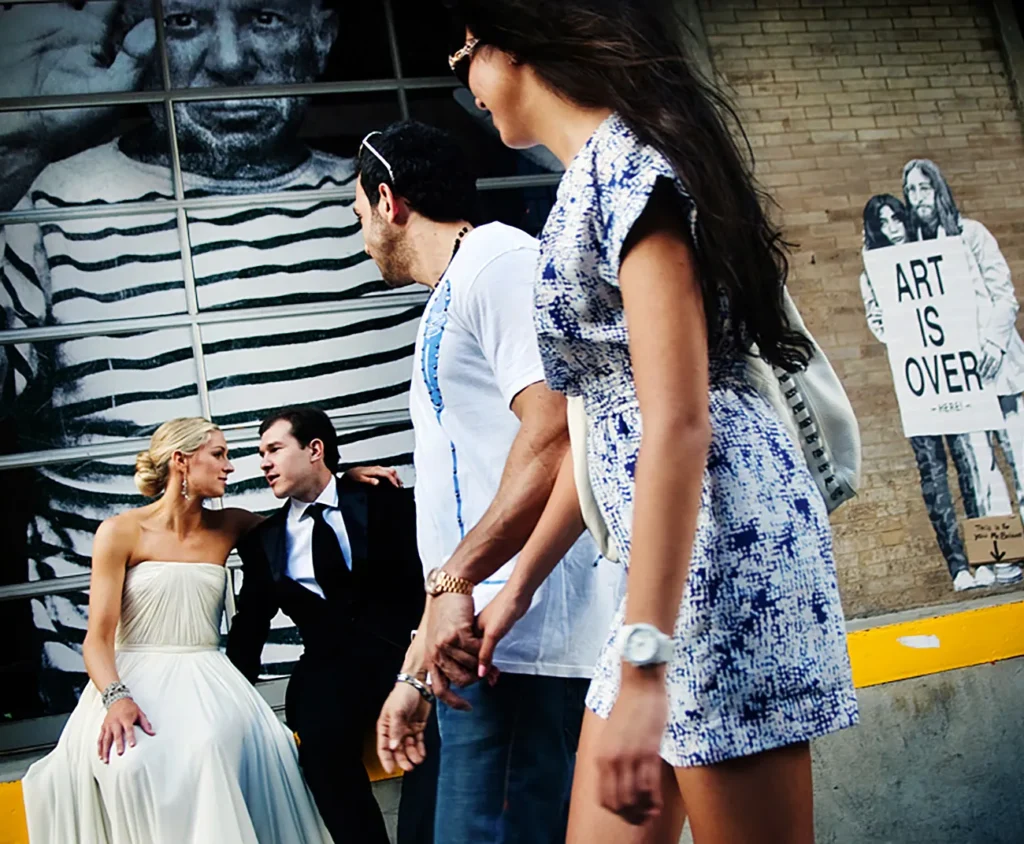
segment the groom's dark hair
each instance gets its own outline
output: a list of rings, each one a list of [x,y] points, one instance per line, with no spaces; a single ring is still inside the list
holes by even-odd
[[[324,445],[324,463],[333,474],[337,472],[340,458],[336,431],[328,415],[320,408],[310,405],[284,407],[264,419],[259,428],[260,437],[275,423],[283,420],[289,422],[294,437],[302,448],[306,448],[312,440],[319,439]]]

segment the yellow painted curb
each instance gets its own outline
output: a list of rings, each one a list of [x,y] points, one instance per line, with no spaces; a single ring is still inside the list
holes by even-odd
[[[0,783],[0,844],[28,844],[28,836],[24,812],[21,782]]]
[[[1009,603],[866,629],[848,634],[848,643],[855,685],[860,688],[1018,657],[1024,655],[1024,601]]]

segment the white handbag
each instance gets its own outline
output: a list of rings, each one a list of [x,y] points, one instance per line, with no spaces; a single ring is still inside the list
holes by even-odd
[[[853,409],[839,379],[822,350],[807,330],[787,290],[784,295],[784,307],[791,326],[804,334],[811,341],[813,353],[805,370],[792,374],[772,367],[755,353],[747,356],[747,379],[775,409],[801,451],[830,513],[857,494],[861,469],[861,446],[859,428]],[[593,494],[589,477],[586,440],[588,423],[582,397],[568,397],[567,416],[576,485],[583,519],[602,555],[614,562],[619,561],[618,553]]]

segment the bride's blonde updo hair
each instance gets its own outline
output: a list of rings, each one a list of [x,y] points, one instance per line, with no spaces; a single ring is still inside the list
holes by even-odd
[[[188,417],[169,420],[161,425],[152,435],[148,449],[138,453],[136,459],[134,481],[141,493],[147,497],[158,497],[167,486],[171,459],[176,450],[190,456],[204,445],[212,432],[220,430],[218,426],[206,419],[199,417]]]

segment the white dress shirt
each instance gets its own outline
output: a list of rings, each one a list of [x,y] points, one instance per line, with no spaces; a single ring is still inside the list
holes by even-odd
[[[290,502],[286,528],[287,544],[287,576],[323,598],[323,591],[315,578],[313,562],[313,539],[314,519],[309,510],[311,505],[293,498]],[[345,561],[350,570],[352,566],[352,553],[346,527],[339,506],[337,482],[333,476],[314,503],[326,505],[324,516],[326,522],[335,532]]]

